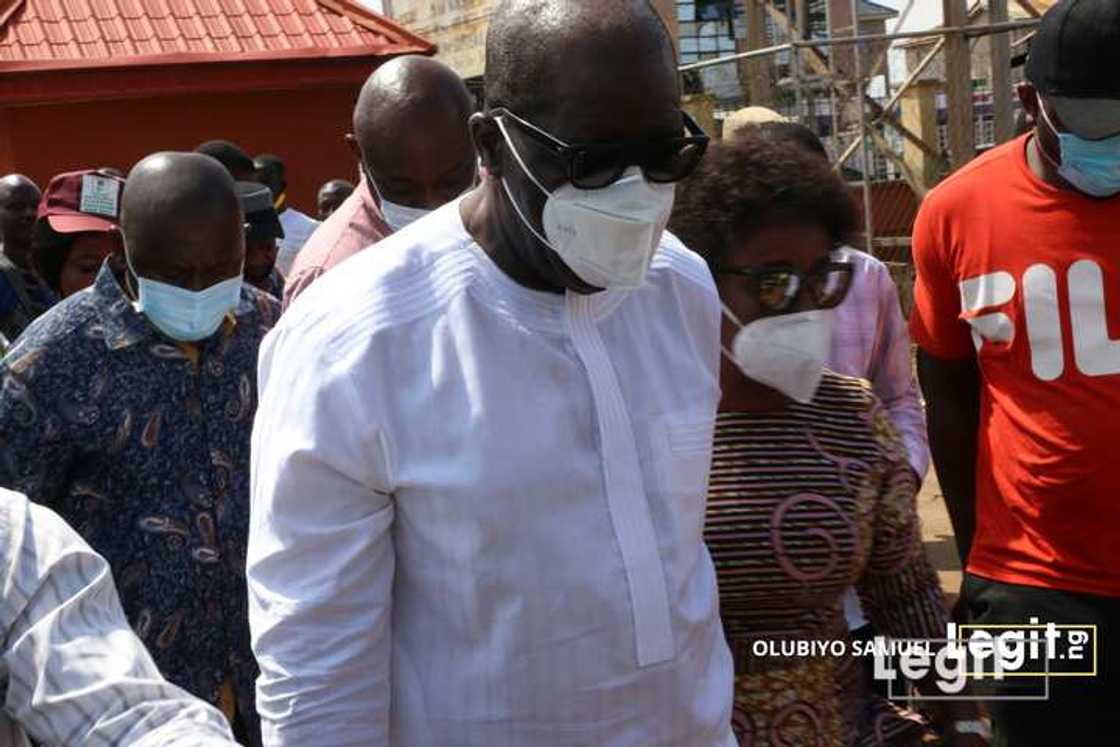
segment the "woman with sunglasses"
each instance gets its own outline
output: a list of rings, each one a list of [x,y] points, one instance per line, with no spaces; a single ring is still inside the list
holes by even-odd
[[[830,313],[846,296],[854,270],[841,247],[855,227],[856,213],[849,191],[824,162],[794,144],[745,135],[712,149],[693,177],[680,186],[671,228],[686,244],[706,256],[724,306],[721,406],[715,434],[706,534],[719,577],[721,614],[736,666],[734,727],[743,745],[907,745],[927,730],[919,716],[896,708],[867,691],[842,612],[843,593],[853,583],[882,634],[899,638],[945,638],[947,618],[937,578],[924,554],[915,502],[917,486],[900,441],[866,382],[824,370],[830,350]],[[836,642],[825,655],[785,655],[800,641]],[[966,724],[955,712],[945,731]],[[963,736],[949,744],[984,744]]]

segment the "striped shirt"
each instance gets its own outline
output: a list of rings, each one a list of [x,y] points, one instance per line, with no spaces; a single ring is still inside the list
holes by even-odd
[[[705,534],[718,574],[721,616],[736,665],[735,726],[740,735],[753,734],[754,744],[768,744],[764,735],[799,726],[780,723],[804,711],[800,726],[810,730],[790,743],[853,745],[877,727],[892,734],[916,727],[909,715],[887,707],[871,709],[856,658],[756,656],[752,645],[759,641],[848,640],[840,602],[847,587],[855,585],[865,608],[881,633],[898,638],[944,638],[946,615],[936,575],[925,557],[915,505],[916,482],[905,450],[882,407],[865,382],[827,372],[812,402],[771,413],[721,413],[717,422]]]
[[[0,747],[28,746],[28,737],[42,743],[61,746],[228,747],[235,745],[226,722],[218,711],[163,680],[145,648],[126,623],[107,563],[53,512],[30,502],[22,495],[0,488],[0,688],[6,699],[0,717]]]

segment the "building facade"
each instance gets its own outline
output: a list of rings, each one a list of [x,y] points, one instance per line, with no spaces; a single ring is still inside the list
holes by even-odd
[[[383,10],[388,16],[401,25],[435,43],[438,48],[437,58],[444,62],[467,80],[480,79],[485,70],[485,40],[491,14],[498,0],[382,0]],[[673,34],[676,26],[674,0],[652,0]]]

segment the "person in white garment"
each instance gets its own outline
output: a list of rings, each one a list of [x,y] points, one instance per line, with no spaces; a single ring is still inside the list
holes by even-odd
[[[0,626],[0,689],[5,695],[0,717],[0,747],[28,747],[33,743],[50,747],[82,747],[88,745],[116,745],[120,747],[236,747],[227,722],[218,710],[166,681],[125,618],[107,561],[97,553],[55,513],[15,492],[0,488]]]
[[[720,307],[704,261],[665,232],[677,182],[696,168],[709,140],[681,109],[671,36],[646,0],[502,0],[494,11],[487,41],[487,108],[469,122],[487,176],[480,188],[410,225],[316,282],[288,312],[263,346],[259,374],[263,392],[254,432],[252,523],[247,562],[252,636],[261,671],[257,693],[266,745],[521,747],[731,747],[732,660],[719,622],[715,572],[701,537],[718,387]]]
[[[319,226],[319,222],[288,204],[286,174],[286,166],[280,157],[270,154],[262,154],[255,157],[256,180],[268,187],[273,194],[274,206],[279,216],[284,235],[279,241],[279,249],[275,265],[284,277],[290,276],[296,258],[304,245]]]

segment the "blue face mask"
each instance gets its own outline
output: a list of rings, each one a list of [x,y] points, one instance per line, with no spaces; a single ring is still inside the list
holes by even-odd
[[[134,305],[137,311],[143,314],[160,330],[173,339],[188,342],[198,341],[211,336],[218,330],[225,316],[237,306],[240,300],[242,281],[242,274],[221,281],[201,291],[193,291],[142,277],[132,270],[137,280],[138,301]]]
[[[1040,100],[1039,105],[1043,119],[1050,130],[1057,136],[1060,145],[1061,163],[1057,165],[1058,173],[1079,191],[1096,198],[1106,198],[1120,194],[1120,134],[1101,140],[1087,140],[1070,133],[1059,132],[1052,123],[1045,107]],[[1038,151],[1051,160],[1040,146]]]

